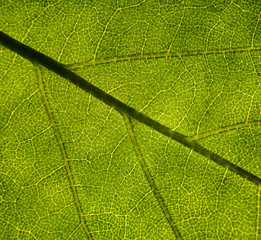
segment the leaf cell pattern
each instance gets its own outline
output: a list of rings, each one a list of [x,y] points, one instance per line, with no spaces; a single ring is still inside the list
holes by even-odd
[[[0,4],[0,30],[17,40],[61,63],[61,68],[83,79],[108,95],[110,99],[116,99],[127,107],[127,111],[88,93],[55,73],[57,66],[48,70],[39,65],[38,57],[31,63],[8,49],[0,46],[1,64],[1,116],[0,219],[1,239],[227,239],[260,239],[260,141],[261,106],[260,101],[260,14],[261,6],[258,1],[144,1],[90,1],[4,2]]]

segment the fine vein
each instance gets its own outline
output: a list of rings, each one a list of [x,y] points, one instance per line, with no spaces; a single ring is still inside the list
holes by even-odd
[[[196,142],[187,138],[188,137],[169,128],[154,120],[117,99],[90,83],[81,77],[74,73],[68,69],[62,64],[49,57],[48,56],[33,49],[14,39],[0,31],[0,43],[4,46],[13,51],[32,62],[39,64],[68,80],[75,85],[79,87],[122,114],[125,114],[150,127],[168,137],[174,140],[217,163],[218,164],[249,180],[257,185],[261,185],[261,179],[257,176],[230,162],[218,155],[210,151]]]
[[[53,115],[48,101],[45,92],[42,79],[42,74],[41,74],[39,66],[38,67],[36,63],[35,65],[36,75],[37,76],[40,92],[42,96],[43,103],[45,107],[48,117],[52,125],[54,132],[63,160],[64,160],[64,164],[68,178],[69,178],[70,187],[72,191],[78,214],[80,222],[88,238],[88,239],[92,239],[92,237],[85,222],[79,200],[78,195],[76,191],[75,185],[71,171],[69,164],[68,158],[64,146],[62,139]]]
[[[123,114],[123,118],[128,132],[130,138],[135,152],[138,159],[143,172],[154,194],[154,195],[158,202],[165,216],[175,235],[177,239],[181,240],[182,239],[181,235],[168,210],[168,209],[163,200],[158,189],[157,188],[155,183],[147,167],[139,148],[137,143],[135,137],[130,121],[129,117],[127,115]]]

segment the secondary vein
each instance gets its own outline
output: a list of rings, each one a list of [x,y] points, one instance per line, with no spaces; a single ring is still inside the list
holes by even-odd
[[[177,226],[173,220],[169,211],[162,197],[161,196],[159,191],[151,175],[142,155],[138,146],[133,129],[132,128],[129,117],[127,115],[123,114],[123,118],[128,132],[130,138],[135,152],[138,159],[143,172],[154,194],[154,195],[158,202],[170,226],[175,235],[178,240],[182,240],[182,237],[177,227]]]
[[[58,143],[59,148],[63,159],[67,175],[69,179],[70,187],[71,188],[76,207],[81,225],[88,238],[89,239],[93,239],[84,219],[83,214],[78,196],[75,186],[74,180],[72,174],[69,164],[69,163],[66,151],[64,147],[64,146],[61,135],[59,131],[53,115],[48,101],[45,92],[43,84],[42,77],[39,67],[36,65],[35,67],[37,79],[38,79],[39,88],[42,96],[43,103],[45,107],[48,117],[52,125],[54,132],[54,134]]]

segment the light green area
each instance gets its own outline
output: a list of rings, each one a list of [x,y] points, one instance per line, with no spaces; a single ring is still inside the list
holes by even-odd
[[[0,239],[175,239],[174,224],[184,239],[261,239],[261,200],[260,187],[170,139],[133,120],[126,120],[117,112],[78,88],[45,69],[35,67],[29,62],[0,46],[0,230]],[[0,2],[0,30],[26,44],[69,66],[74,71],[95,85],[139,111],[167,126],[195,140],[209,150],[261,178],[260,126],[261,116],[261,57],[260,53],[261,41],[261,4],[257,1],[106,1],[6,1]],[[170,213],[171,221],[167,220]]]

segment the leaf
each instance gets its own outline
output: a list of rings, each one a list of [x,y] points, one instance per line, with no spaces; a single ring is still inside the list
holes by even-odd
[[[37,2],[31,1],[10,3],[6,1],[1,6],[1,31],[57,61],[67,65],[68,69],[127,106],[129,110],[124,113],[109,101],[105,104],[80,88],[55,74],[57,66],[51,71],[33,64],[1,46],[1,164],[0,225],[1,239],[175,239],[260,239],[260,103],[260,4],[256,1],[174,2],[132,1],[124,3],[104,1],[100,2]],[[156,124],[166,130],[165,136]],[[152,125],[141,119],[151,119]],[[132,108],[135,114],[131,115]]]

